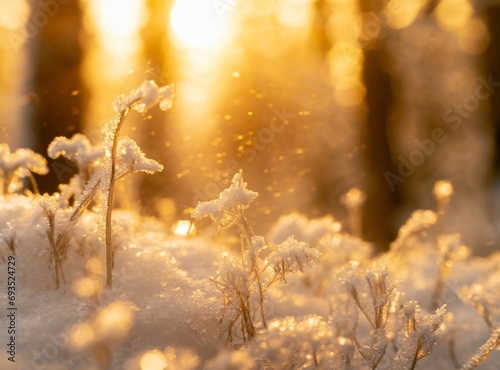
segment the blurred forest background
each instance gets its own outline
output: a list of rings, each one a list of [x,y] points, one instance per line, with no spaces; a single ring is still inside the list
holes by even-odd
[[[364,210],[363,237],[383,247],[393,238],[405,218],[416,208],[435,208],[432,190],[435,180],[446,179],[453,183],[455,190],[446,219],[446,231],[462,233],[466,241],[480,254],[497,247],[498,217],[498,169],[500,165],[500,0],[21,0],[0,0],[0,142],[7,142],[12,148],[29,147],[45,155],[47,146],[55,136],[84,132],[94,144],[100,142],[102,125],[113,115],[111,100],[139,85],[145,79],[154,79],[158,84],[176,83],[177,97],[173,109],[165,113],[158,109],[145,116],[131,114],[123,132],[137,141],[147,155],[165,165],[164,173],[151,176],[137,175],[134,182],[125,184],[118,202],[169,222],[190,217],[182,212],[200,200],[214,199],[241,167],[250,188],[261,193],[256,207],[249,210],[255,228],[265,231],[279,215],[295,210],[316,218],[330,213],[343,222],[347,214],[340,198],[353,186],[368,193]],[[50,173],[38,179],[41,191],[52,193],[76,171],[71,162],[49,160]]]

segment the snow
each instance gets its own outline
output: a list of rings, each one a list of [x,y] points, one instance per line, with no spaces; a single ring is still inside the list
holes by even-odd
[[[21,148],[12,153],[6,144],[0,144],[0,174],[4,190],[0,198],[0,267],[7,269],[7,261],[16,258],[16,368],[62,370],[146,370],[355,369],[472,369],[478,365],[485,370],[497,370],[500,354],[498,347],[500,320],[500,252],[486,258],[474,257],[459,234],[445,234],[440,225],[454,187],[443,180],[434,186],[438,210],[416,210],[402,227],[389,251],[375,256],[373,246],[354,234],[365,194],[354,188],[341,199],[351,213],[351,234],[343,230],[333,215],[311,220],[297,212],[280,217],[264,236],[256,235],[244,213],[259,195],[248,188],[241,171],[235,173],[229,186],[215,199],[199,203],[190,213],[197,220],[207,217],[222,230],[236,225],[241,234],[239,240],[204,234],[179,236],[170,234],[171,225],[133,210],[114,209],[112,220],[113,288],[106,286],[105,230],[103,220],[105,195],[109,192],[112,144],[116,142],[116,180],[138,171],[152,173],[164,169],[159,163],[146,157],[135,141],[128,137],[118,138],[121,120],[131,108],[143,113],[158,103],[162,109],[169,109],[175,92],[172,85],[160,87],[150,80],[115,101],[116,116],[105,126],[105,142],[93,147],[84,135],[54,139],[48,150],[50,157],[64,156],[77,163],[80,172],[54,195],[21,193],[23,183],[14,178],[48,171],[41,155]],[[1,302],[7,302],[11,291],[5,283],[0,285]],[[6,321],[2,320],[0,329],[1,343],[8,343]],[[0,355],[0,368],[10,370],[12,363]]]

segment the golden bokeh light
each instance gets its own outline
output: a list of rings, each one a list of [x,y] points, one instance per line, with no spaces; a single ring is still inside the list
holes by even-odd
[[[112,303],[100,311],[97,316],[95,322],[95,326],[100,337],[116,337],[121,338],[129,331],[133,324],[132,310],[129,304],[125,302],[118,301]]]
[[[441,0],[435,11],[435,15],[439,25],[444,29],[452,31],[458,31],[464,28],[473,13],[473,9],[468,0]]]
[[[412,24],[415,20],[419,14],[423,7],[427,2],[427,0],[414,0],[408,1],[392,0],[386,5],[385,9],[387,14],[387,24],[391,27],[395,29],[402,29]]]
[[[365,95],[365,89],[361,80],[361,76],[363,60],[363,53],[358,41],[361,34],[361,29],[362,19],[355,1],[336,0],[332,4],[332,15],[328,22],[329,26],[329,34],[333,45],[328,54],[329,70],[335,100],[340,106],[349,107],[355,106],[362,103]]]
[[[140,361],[141,370],[163,370],[167,367],[167,362],[165,357],[163,353],[158,350],[154,350],[148,352],[141,356]]]
[[[286,27],[303,29],[309,27],[313,18],[312,9],[310,0],[290,0],[285,2],[281,2],[281,6],[278,13],[278,19],[279,23]]]
[[[81,348],[87,347],[90,343],[91,344],[95,337],[94,332],[89,324],[80,324],[73,328],[70,335],[70,339],[71,343],[74,347]]]
[[[174,235],[181,236],[188,236],[193,234],[194,230],[194,224],[189,220],[179,220],[176,225],[174,229]]]
[[[27,1],[25,0],[12,1],[8,0],[0,0],[0,9],[3,9],[0,13],[0,28],[4,28],[10,30],[16,30],[22,28],[27,20],[30,12],[29,6]]]
[[[458,33],[458,42],[461,49],[465,52],[471,54],[479,54],[484,52],[488,46],[490,39],[490,35],[488,31],[487,27],[483,20],[476,18],[471,18],[463,28]]]
[[[177,0],[172,9],[170,20],[170,24],[176,39],[179,43],[181,47],[198,50],[208,49],[223,43],[226,38],[228,30],[228,19],[222,16],[217,12],[213,2],[202,0]]]
[[[94,279],[89,277],[84,277],[75,281],[73,285],[73,290],[79,297],[86,298],[94,297],[100,293],[102,289],[102,284]]]

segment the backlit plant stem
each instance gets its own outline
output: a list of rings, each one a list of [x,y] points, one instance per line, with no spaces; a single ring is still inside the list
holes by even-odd
[[[118,143],[119,133],[126,117],[134,104],[141,99],[137,99],[130,104],[127,108],[121,110],[118,114],[118,123],[114,132],[111,153],[111,160],[110,177],[108,195],[106,209],[106,236],[105,240],[106,248],[106,282],[108,287],[112,287],[112,272],[114,265],[114,254],[112,246],[112,212],[114,196],[114,190],[116,170],[116,154]]]
[[[240,222],[240,226],[246,239],[248,247],[250,254],[252,266],[252,270],[254,271],[258,287],[259,293],[259,299],[260,311],[263,324],[264,328],[267,328],[267,323],[265,318],[264,297],[264,293],[261,281],[259,268],[257,264],[256,256],[251,244],[251,238],[256,236],[253,231],[242,211],[240,210],[239,218]]]

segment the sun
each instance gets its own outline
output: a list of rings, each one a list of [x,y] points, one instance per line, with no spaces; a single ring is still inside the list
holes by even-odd
[[[213,47],[223,43],[227,36],[227,19],[220,16],[214,6],[214,2],[203,0],[177,0],[172,9],[170,20],[170,25],[178,42],[182,46],[194,49],[204,49]]]

